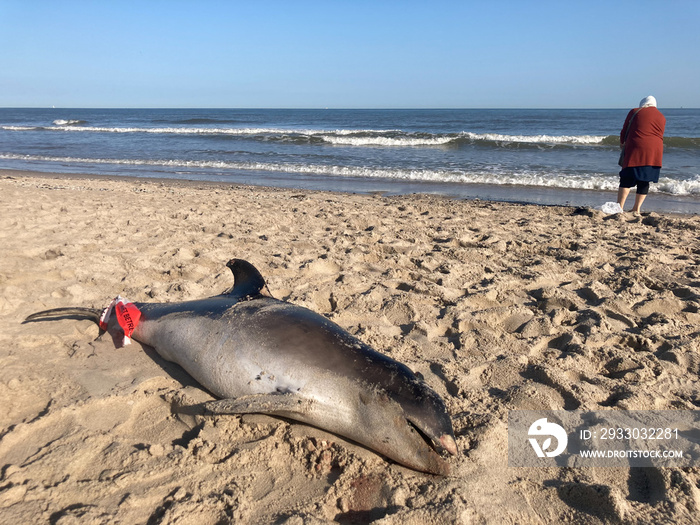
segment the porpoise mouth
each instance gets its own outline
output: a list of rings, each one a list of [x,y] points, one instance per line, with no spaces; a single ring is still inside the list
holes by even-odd
[[[458,455],[458,449],[454,438],[448,433],[443,434],[438,437],[432,438],[428,435],[411,420],[407,419],[406,421],[412,429],[416,431],[430,447],[440,454],[446,452],[452,455]]]
[[[440,436],[439,441],[442,447],[443,448],[452,455],[457,455],[458,451],[456,443],[453,437],[447,434],[443,434],[445,435]]]

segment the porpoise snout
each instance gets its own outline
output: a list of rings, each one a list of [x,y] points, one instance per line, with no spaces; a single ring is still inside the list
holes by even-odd
[[[443,448],[448,451],[452,455],[457,455],[458,451],[456,443],[454,439],[451,435],[445,434],[439,437],[439,441]]]

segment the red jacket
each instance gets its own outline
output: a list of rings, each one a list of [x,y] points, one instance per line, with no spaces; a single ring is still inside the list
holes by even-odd
[[[663,154],[663,136],[665,128],[666,119],[656,107],[646,107],[638,110],[634,109],[629,112],[626,119],[620,135],[620,143],[625,145],[625,155],[622,167],[654,166],[661,167]],[[630,125],[631,116],[638,111],[638,113]],[[629,125],[630,130],[627,136],[627,129]],[[625,144],[625,135],[628,139]]]

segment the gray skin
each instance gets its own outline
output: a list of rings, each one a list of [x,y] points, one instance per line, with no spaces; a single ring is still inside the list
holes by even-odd
[[[376,351],[321,315],[302,307],[272,298],[260,273],[247,261],[233,259],[227,265],[234,274],[234,287],[226,293],[205,299],[175,303],[134,303],[143,314],[132,336],[136,340],[155,349],[164,359],[177,363],[212,394],[222,399],[205,404],[207,411],[217,414],[265,413],[300,421],[353,440],[407,467],[432,474],[447,475],[450,467],[438,452],[457,453],[451,421],[441,398],[404,365]],[[86,308],[62,308],[32,314],[25,321],[62,317],[99,319],[100,311]],[[118,341],[123,333],[112,315],[107,331]]]

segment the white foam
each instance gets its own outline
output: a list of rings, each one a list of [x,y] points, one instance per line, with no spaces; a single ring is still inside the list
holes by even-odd
[[[54,126],[72,126],[79,125],[84,123],[84,121],[75,119],[76,120],[68,120],[58,119],[53,121]]]
[[[321,138],[326,142],[337,145],[364,146],[404,147],[427,146],[434,146],[443,145],[451,142],[455,139],[451,137],[415,138],[409,136],[401,137],[372,136],[368,137],[353,137],[348,134],[341,136],[333,136],[321,135]]]
[[[556,144],[579,144],[586,145],[602,143],[606,136],[585,135],[581,136],[577,136],[565,135],[561,136],[549,135],[509,135],[489,133],[480,134],[464,132],[463,136],[472,140],[479,141],[488,141],[509,143]]]
[[[668,193],[679,195],[700,195],[700,175],[695,174],[690,180],[675,180],[661,177],[657,186],[659,190]]]
[[[570,135],[557,136],[553,135],[510,135],[491,133],[481,133],[465,132],[445,134],[415,133],[398,130],[350,129],[323,130],[319,129],[272,128],[170,127],[104,127],[80,125],[84,121],[74,120],[55,120],[53,127],[2,126],[2,129],[13,131],[25,131],[41,129],[70,132],[171,134],[182,135],[223,135],[246,136],[266,135],[281,137],[289,136],[312,137],[319,137],[330,144],[349,146],[413,147],[418,146],[438,146],[461,140],[494,142],[498,143],[559,144],[590,145],[601,144],[606,137],[593,135],[574,136]]]
[[[194,127],[111,127],[81,126],[79,127],[64,125],[45,129],[56,131],[85,132],[112,133],[138,133],[161,134],[218,135],[290,135],[313,136],[328,133],[359,133],[356,131],[348,130],[344,130],[337,132],[331,132],[324,130],[302,129],[270,128],[216,128]]]
[[[107,159],[8,154],[0,154],[0,159],[81,164],[106,164],[140,166],[153,166],[173,168],[205,169],[311,174],[340,177],[379,178],[413,181],[498,185],[519,185],[537,187],[615,191],[620,183],[617,175],[594,173],[582,175],[558,174],[549,172],[523,171],[518,172],[494,170],[486,171],[407,169],[395,169],[309,164],[290,164],[251,162],[205,161],[134,159]],[[658,191],[679,195],[700,195],[700,175],[696,175],[690,180],[677,180],[662,177],[657,187]]]

